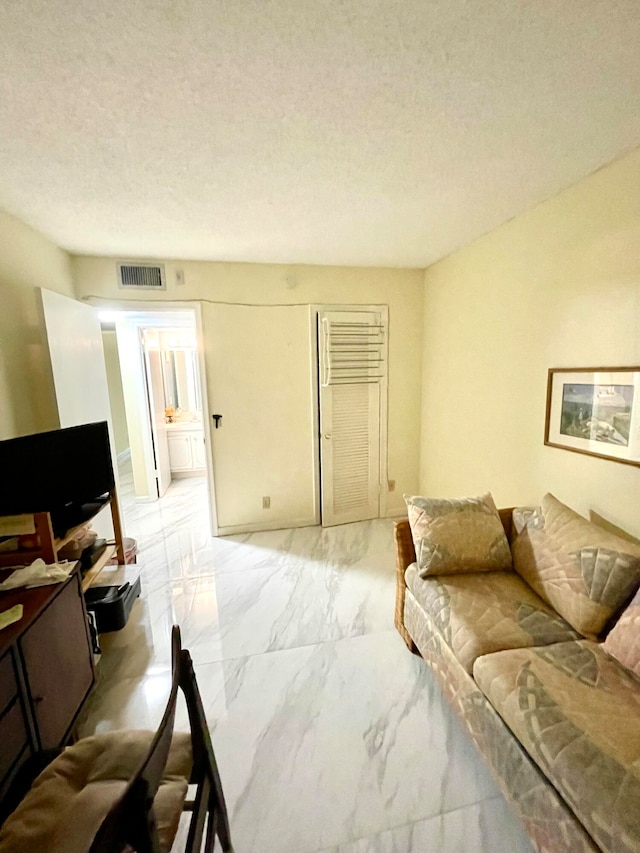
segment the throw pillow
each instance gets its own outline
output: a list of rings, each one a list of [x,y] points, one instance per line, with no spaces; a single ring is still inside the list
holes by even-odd
[[[603,649],[625,667],[640,678],[640,589],[608,635],[603,645]]]
[[[457,499],[439,499],[405,495],[419,575],[424,578],[431,575],[455,574],[469,572],[506,570],[512,568],[511,553],[504,529],[491,494],[487,493],[480,497]]]
[[[640,547],[588,521],[560,502],[552,494],[546,494],[542,501],[541,507],[529,517],[512,546],[514,567],[524,580],[576,630],[585,635],[598,636],[626,603],[640,583]]]

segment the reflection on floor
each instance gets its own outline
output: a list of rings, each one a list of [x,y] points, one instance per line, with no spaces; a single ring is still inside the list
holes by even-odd
[[[99,684],[83,718],[81,734],[124,727],[155,727],[169,686],[169,634],[174,621],[181,625],[184,645],[192,652],[229,806],[236,853],[370,853],[433,853],[437,851],[530,853],[531,847],[421,660],[410,654],[393,628],[394,564],[391,521],[379,520],[323,529],[318,527],[241,535],[214,540],[207,533],[205,480],[176,480],[163,500],[154,504],[135,504],[125,481],[122,493],[127,533],[138,540],[143,592],[124,631],[104,636]],[[187,726],[182,714],[177,726]]]

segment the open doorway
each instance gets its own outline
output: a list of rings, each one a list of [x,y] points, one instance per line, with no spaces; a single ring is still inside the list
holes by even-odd
[[[123,308],[100,312],[118,463],[121,475],[125,520],[127,505],[162,501],[173,483],[186,480],[179,490],[207,497],[209,518],[212,535],[217,535],[212,465],[206,403],[206,386],[202,355],[199,313],[194,307],[163,309],[147,310]]]

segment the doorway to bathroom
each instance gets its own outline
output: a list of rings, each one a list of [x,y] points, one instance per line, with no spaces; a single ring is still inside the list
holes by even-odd
[[[182,309],[133,310],[124,308],[100,312],[100,316],[118,464],[120,472],[124,514],[140,514],[142,504],[162,502],[178,481],[189,481],[180,484],[181,494],[198,496],[199,502],[206,493],[211,533],[217,535],[210,438],[206,413],[206,386],[201,345],[200,318],[196,306]]]

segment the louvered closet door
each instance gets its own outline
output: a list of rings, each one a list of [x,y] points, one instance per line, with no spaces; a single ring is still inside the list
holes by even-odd
[[[381,383],[385,376],[386,362],[385,330],[380,315],[373,312],[338,312],[318,313],[320,440],[322,525],[327,526],[379,517],[380,467],[380,405]]]

